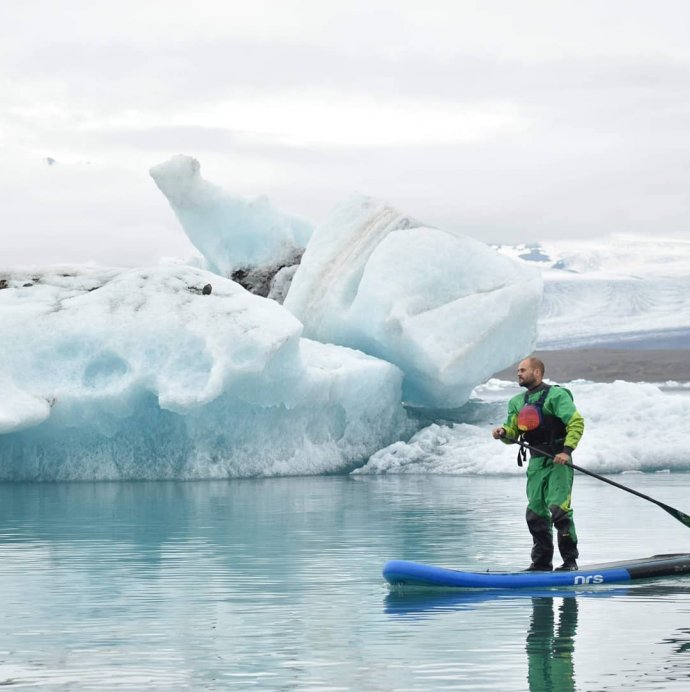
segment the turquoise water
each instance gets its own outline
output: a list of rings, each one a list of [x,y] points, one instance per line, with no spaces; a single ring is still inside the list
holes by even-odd
[[[12,688],[148,690],[194,689],[329,690],[686,690],[690,685],[690,578],[587,591],[502,594],[390,593],[379,574],[386,559],[401,558],[465,567],[522,568],[529,562],[522,482],[518,477],[378,477],[325,477],[206,482],[31,484],[0,484],[0,685]],[[592,479],[578,477],[574,502],[583,555],[581,563],[690,550],[690,530],[655,506]],[[615,478],[690,514],[690,475],[630,474]]]

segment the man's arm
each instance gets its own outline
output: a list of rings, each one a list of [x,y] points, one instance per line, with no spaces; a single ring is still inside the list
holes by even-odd
[[[513,444],[513,440],[517,439],[520,433],[520,432],[517,426],[517,418],[518,410],[511,399],[508,406],[508,413],[507,418],[503,425],[494,429],[492,432],[494,439],[499,439],[506,444]]]
[[[584,418],[576,409],[570,419],[566,424],[566,434],[563,451],[569,454],[576,448],[584,432]]]
[[[554,460],[555,463],[566,464],[570,462],[572,452],[577,446],[584,432],[584,417],[578,412],[572,399],[567,391],[561,388],[553,387],[554,395],[551,404],[553,408],[553,414],[560,418],[563,422],[566,428],[566,434],[564,442],[563,451],[555,455]]]

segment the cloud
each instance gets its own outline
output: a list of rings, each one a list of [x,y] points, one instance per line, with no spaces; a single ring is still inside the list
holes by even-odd
[[[690,56],[685,31],[690,8],[685,2],[620,0],[572,3],[532,0],[519,4],[496,0],[486,2],[386,0],[374,3],[298,1],[238,3],[160,1],[111,3],[70,0],[59,4],[26,0],[9,13],[0,30],[0,141],[6,170],[0,174],[0,194],[21,224],[21,209],[40,203],[46,220],[59,218],[62,229],[100,224],[118,234],[123,226],[166,225],[146,175],[147,168],[178,152],[199,157],[207,178],[248,196],[267,192],[278,204],[318,222],[339,199],[355,191],[381,196],[430,223],[455,226],[486,240],[520,240],[626,231],[690,234],[687,157],[690,108]],[[46,155],[56,158],[64,184],[61,201],[39,193],[51,180],[43,170]],[[98,184],[65,174],[65,167],[84,167],[87,160],[102,173]],[[24,221],[46,228],[33,211]],[[112,209],[124,197],[129,204]]]

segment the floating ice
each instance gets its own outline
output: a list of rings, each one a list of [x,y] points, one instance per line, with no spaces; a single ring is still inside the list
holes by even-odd
[[[298,263],[304,247],[312,231],[312,225],[302,219],[278,212],[264,195],[250,202],[226,192],[201,177],[199,161],[187,156],[178,155],[150,169],[150,173],[156,184],[166,197],[191,241],[203,255],[210,270],[223,276],[233,278],[254,293],[264,296],[268,295],[271,279],[280,268]]]
[[[690,396],[680,386],[667,391],[654,384],[619,381],[605,384],[576,381],[567,386],[573,392],[577,407],[585,419],[585,433],[573,457],[575,463],[598,473],[615,473],[625,471],[690,471],[684,422],[690,417]],[[507,400],[519,391],[514,384],[494,380],[477,389],[471,401],[458,415],[473,422],[436,422],[422,429],[406,443],[399,441],[373,455],[365,466],[353,472],[365,474],[404,473],[423,473],[465,475],[524,474],[524,469],[517,466],[516,459],[517,447],[492,440],[491,429],[505,420]]]
[[[0,322],[3,328],[3,356],[0,367],[3,398],[0,411],[0,467],[0,479],[179,479],[334,472],[350,468],[400,436],[405,423],[400,404],[401,373],[395,366],[349,349],[301,339],[302,325],[278,303],[252,295],[233,282],[195,268],[170,266],[135,270],[65,270],[8,275],[0,295]]]
[[[284,303],[305,325],[305,335],[318,340],[350,346],[397,364],[405,372],[404,399],[414,405],[451,408],[465,403],[473,387],[532,351],[536,338],[536,323],[542,283],[538,270],[502,256],[486,245],[457,233],[428,227],[371,198],[358,198],[338,208],[330,219],[314,231]]]

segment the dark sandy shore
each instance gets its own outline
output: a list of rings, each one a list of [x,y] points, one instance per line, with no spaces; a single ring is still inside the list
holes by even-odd
[[[626,350],[622,349],[580,349],[549,351],[536,351],[535,355],[544,361],[546,369],[546,378],[556,382],[566,382],[578,379],[585,379],[597,382],[611,382],[615,380],[624,380],[632,382],[665,382],[671,380],[682,382],[690,382],[690,349],[682,349]],[[514,380],[517,364],[509,368],[494,375],[501,379]]]

